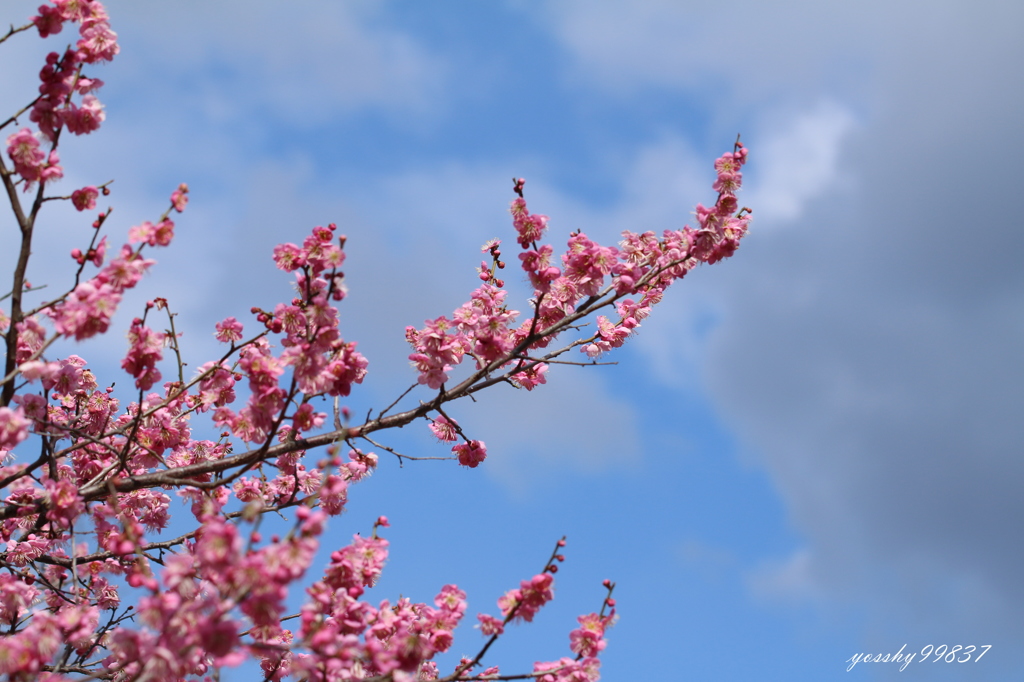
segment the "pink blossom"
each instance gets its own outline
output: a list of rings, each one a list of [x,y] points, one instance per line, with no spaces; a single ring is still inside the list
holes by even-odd
[[[40,73],[41,84],[39,88],[41,95],[34,104],[29,116],[30,120],[38,125],[41,133],[52,141],[56,139],[56,132],[64,123],[64,112],[69,104],[73,85],[79,72],[79,64],[76,52],[68,49],[62,57],[55,52],[48,53],[46,63]]]
[[[66,528],[71,526],[77,517],[85,511],[85,505],[78,492],[77,486],[72,482],[68,480],[53,481],[47,479],[46,484],[48,509],[46,513],[46,518]]]
[[[20,364],[25,362],[43,347],[46,339],[46,330],[34,316],[25,319],[16,325],[17,339],[16,361]]]
[[[18,369],[23,378],[30,382],[41,380],[46,390],[52,387],[54,378],[60,369],[59,363],[53,362],[47,362],[40,360],[35,360],[21,364]]]
[[[510,207],[510,212],[513,217],[513,224],[519,236],[517,241],[523,248],[527,248],[530,244],[539,240],[547,226],[548,217],[543,215],[529,213],[524,199],[520,197],[513,201]]]
[[[19,632],[5,637],[4,646],[0,648],[0,669],[9,674],[11,678],[40,679],[46,674],[41,672],[42,666],[48,664],[65,643],[56,616],[44,612],[34,614],[26,627]]]
[[[491,615],[480,613],[477,617],[480,622],[479,627],[483,635],[488,636],[504,634],[504,621]]]
[[[168,246],[173,238],[174,222],[168,219],[164,219],[159,223],[155,225],[147,221],[137,226],[130,228],[129,233],[129,243],[145,243],[151,246]]]
[[[528,369],[512,374],[510,378],[517,385],[530,391],[537,386],[546,383],[546,374],[549,368],[547,364],[539,363]]]
[[[581,627],[570,632],[570,651],[584,657],[594,657],[606,647],[607,643],[604,637],[605,630],[611,621],[611,616],[602,617],[595,613],[577,617]]]
[[[39,15],[31,17],[31,21],[35,24],[41,38],[46,38],[52,35],[60,33],[63,28],[63,23],[65,19],[62,13],[59,9],[45,5],[41,5],[38,9]]]
[[[93,78],[88,78],[80,75],[75,87],[75,89],[79,94],[84,95],[97,90],[102,87],[104,83],[101,79]]]
[[[163,357],[164,334],[155,332],[151,329],[143,325],[141,320],[136,318],[132,323],[128,333],[128,337],[130,345],[128,353],[121,363],[122,367],[136,379],[135,384],[137,388],[148,390],[161,378],[161,374],[156,365]]]
[[[275,307],[274,314],[275,321],[279,323],[279,328],[287,333],[291,336],[306,336],[309,330],[309,322],[301,308],[295,305],[287,305],[280,303]],[[279,331],[276,326],[274,331]]]
[[[440,414],[439,416],[431,421],[429,427],[437,439],[443,441],[452,442],[456,440],[458,436],[457,427],[457,423]]]
[[[99,283],[98,279],[80,283],[64,302],[48,310],[47,314],[52,318],[57,332],[68,337],[74,336],[79,341],[107,331],[111,319],[121,299],[121,295],[111,284]]]
[[[40,394],[26,394],[16,395],[13,400],[17,404],[24,410],[24,413],[27,418],[37,422],[42,422],[47,420],[47,402]]]
[[[460,443],[452,447],[452,452],[458,456],[458,460],[461,465],[474,468],[484,461],[487,455],[485,444],[481,441],[477,440],[473,440],[466,443]]]
[[[76,355],[72,354],[65,359],[57,362],[59,369],[53,377],[51,389],[58,395],[71,395],[76,393],[95,390],[96,386],[95,378],[91,371],[84,369],[87,361]]]
[[[228,343],[239,341],[242,339],[243,325],[234,317],[229,317],[215,324],[215,338],[221,342]]]
[[[347,490],[348,484],[341,476],[332,474],[325,477],[324,481],[319,491],[320,499],[320,508],[331,515],[336,515],[342,512],[347,501]]]
[[[205,412],[211,408],[221,408],[227,404],[234,401],[234,374],[222,364],[207,363],[199,367],[200,374],[204,376],[199,385],[198,408],[200,412]]]
[[[95,208],[96,204],[96,200],[99,192],[97,188],[93,186],[88,186],[72,192],[72,202],[74,206],[78,211],[91,210]]]
[[[598,327],[598,331],[595,341],[582,347],[580,350],[592,358],[596,358],[602,353],[614,348],[621,347],[638,323],[634,318],[627,318],[628,322],[624,321],[619,325],[614,324],[604,316],[597,316],[596,320]]]
[[[25,566],[34,561],[44,554],[50,547],[50,541],[32,534],[27,534],[22,541],[10,540],[7,544],[7,561],[16,566]],[[0,408],[2,410],[7,408]]]
[[[59,163],[59,156],[57,150],[52,150],[49,154],[46,165],[42,167],[39,173],[40,182],[44,184],[48,182],[63,178],[63,170]]]
[[[111,30],[109,24],[102,20],[97,20],[89,22],[84,22],[80,31],[82,37],[77,44],[81,61],[88,63],[94,63],[100,61],[111,61],[120,50],[117,40],[117,34]]]
[[[102,105],[94,95],[88,94],[83,97],[80,106],[69,103],[67,107],[63,112],[63,120],[67,130],[76,135],[88,134],[98,129],[105,119],[105,115]]]
[[[46,154],[41,150],[39,141],[28,128],[24,128],[19,131],[8,136],[7,141],[7,152],[14,165],[14,171],[26,181],[26,190],[33,183],[41,178],[42,170],[47,158]]]
[[[530,249],[523,252],[519,256],[523,270],[527,272],[531,283],[539,291],[546,292],[552,282],[561,275],[560,270],[552,265],[553,249],[551,245],[545,244],[536,250]]]
[[[462,615],[466,608],[466,593],[454,585],[445,585],[435,599],[435,605],[439,608],[451,613]]]
[[[305,264],[305,260],[300,249],[296,245],[289,243],[277,245],[274,249],[273,254],[273,258],[278,268],[287,272],[293,271]]]
[[[712,187],[715,191],[725,193],[731,194],[738,190],[742,183],[742,173],[738,172],[720,172],[716,181]]]
[[[293,417],[293,426],[296,433],[307,431],[317,428],[323,424],[326,418],[326,414],[315,412],[313,405],[307,402],[302,404],[296,411]]]
[[[579,661],[566,657],[564,657],[557,661],[551,662],[539,662],[535,663],[533,672],[535,673],[537,682],[596,682],[600,679],[599,670],[599,661],[595,658],[587,658]],[[536,674],[545,672],[549,674]]]
[[[0,574],[0,619],[4,622],[18,622],[39,593],[38,589],[15,576],[5,573]]]
[[[542,606],[553,598],[553,576],[546,572],[535,576],[528,581],[521,582],[521,604],[520,609],[535,614]],[[525,613],[519,616],[528,621],[532,619]]]
[[[180,213],[184,211],[188,201],[188,184],[183,183],[171,194],[170,202],[175,210]]]
[[[96,280],[110,285],[117,292],[132,288],[139,282],[146,271],[155,261],[143,258],[128,245],[123,245],[118,257],[113,260],[97,275]]]
[[[194,549],[194,553],[199,566],[208,570],[227,570],[242,550],[242,539],[239,535],[235,526],[218,517],[212,517],[203,523],[198,533]]]
[[[82,22],[90,18],[101,19],[106,19],[106,13],[101,4],[96,0],[51,0],[58,9],[65,21]]]
[[[503,615],[507,618],[511,615],[517,620],[531,622],[541,607],[553,598],[553,577],[548,571],[535,576],[529,580],[522,581],[519,589],[510,591],[497,601]]]
[[[579,294],[585,296],[597,295],[603,283],[604,277],[610,273],[615,265],[618,252],[614,247],[605,247],[590,240],[583,233],[577,233],[570,238],[568,251],[561,257],[565,268],[564,274],[576,287]]]
[[[329,396],[347,396],[351,393],[352,385],[362,383],[367,371],[368,361],[364,356],[355,350],[356,343],[343,343],[340,348],[324,370],[323,375],[327,382],[326,391]]]
[[[28,429],[29,423],[25,416],[24,410],[20,407],[13,409],[6,407],[0,407],[0,449],[11,450],[28,437]]]
[[[249,477],[243,477],[234,483],[233,488],[236,498],[244,503],[257,502],[263,500],[263,486],[260,481]]]
[[[381,538],[366,538],[356,535],[350,545],[331,554],[331,562],[325,573],[324,582],[335,589],[373,586],[380,574],[388,555],[388,541]]]

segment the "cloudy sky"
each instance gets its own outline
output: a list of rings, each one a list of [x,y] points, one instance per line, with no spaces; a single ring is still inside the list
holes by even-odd
[[[108,120],[100,133],[63,146],[68,189],[115,178],[113,236],[159,214],[179,181],[191,184],[192,202],[142,297],[166,296],[180,315],[188,357],[197,365],[213,352],[212,323],[287,298],[287,280],[268,259],[275,243],[300,240],[312,225],[335,221],[350,238],[342,332],[369,356],[371,376],[351,404],[357,411],[386,404],[414,379],[401,331],[457,308],[474,287],[480,244],[494,236],[513,241],[507,211],[513,175],[526,177],[530,209],[550,215],[553,242],[577,228],[610,244],[622,229],[659,231],[686,225],[696,202],[713,202],[711,162],[741,133],[751,152],[741,202],[754,210],[753,230],[734,259],[693,273],[668,296],[609,368],[562,368],[530,396],[501,390],[452,411],[492,452],[485,465],[469,472],[447,461],[405,464],[383,457],[379,474],[352,491],[352,509],[331,527],[340,544],[383,512],[391,517],[393,552],[379,595],[427,600],[447,581],[468,589],[471,612],[492,611],[498,595],[538,570],[558,536],[570,536],[552,608],[496,646],[493,660],[510,673],[565,654],[574,616],[599,607],[602,578],[617,580],[621,615],[604,656],[605,679],[1006,680],[1024,673],[1023,581],[1024,395],[1024,238],[1018,205],[1024,112],[1024,9],[1010,1],[703,3],[662,0],[438,2],[149,3],[108,1],[123,53],[100,73]],[[3,46],[0,93],[5,112],[30,99],[41,55],[62,45],[63,34],[45,44],[31,36]],[[894,652],[932,645],[994,646],[978,663],[860,664],[847,674],[847,659],[860,652]],[[56,213],[43,238],[70,250],[87,226]],[[411,454],[445,454],[414,426],[387,442]],[[80,352],[99,362],[124,352],[115,335]],[[4,22],[21,23],[37,2],[6,2]],[[466,627],[456,638],[456,653],[474,653],[480,636]],[[41,247],[34,279],[56,278],[56,264]],[[509,282],[522,306],[523,283]]]

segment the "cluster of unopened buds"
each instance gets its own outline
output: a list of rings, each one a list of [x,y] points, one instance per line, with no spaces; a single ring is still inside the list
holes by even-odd
[[[504,269],[506,266],[504,262],[500,260],[500,240],[494,239],[484,244],[481,251],[490,255],[493,261],[489,266],[486,261],[482,261],[479,270],[479,278],[484,282],[491,282],[495,287],[502,288],[505,284],[503,280],[496,277],[496,270]]]

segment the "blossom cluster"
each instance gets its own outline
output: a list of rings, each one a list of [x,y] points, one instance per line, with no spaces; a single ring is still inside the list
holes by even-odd
[[[63,178],[63,170],[59,163],[59,156],[56,150],[52,150],[48,153],[42,149],[38,138],[27,127],[7,137],[7,153],[13,164],[15,172],[25,180],[24,190],[28,191],[36,181],[43,183]]]
[[[46,346],[47,331],[35,317],[19,322],[20,376],[43,391],[15,395],[16,408],[0,407],[0,447],[9,453],[33,431],[51,440],[57,469],[29,476],[25,463],[0,467],[0,481],[6,487],[0,541],[7,544],[1,559],[16,572],[0,586],[0,602],[20,627],[7,633],[0,671],[12,676],[45,674],[64,643],[70,643],[78,666],[89,660],[118,679],[182,679],[258,657],[268,679],[303,678],[346,680],[389,674],[395,679],[436,679],[435,655],[449,649],[466,608],[465,594],[454,585],[444,586],[432,606],[403,599],[370,604],[363,593],[377,581],[387,556],[387,540],[356,536],[349,545],[332,553],[323,577],[311,586],[296,629],[283,628],[285,599],[291,586],[308,571],[319,547],[326,519],[345,510],[349,486],[372,473],[378,457],[353,448],[344,462],[332,444],[328,457],[310,468],[295,439],[323,424],[324,415],[314,411],[311,399],[319,395],[345,395],[365,374],[365,362],[338,334],[335,301],[344,298],[339,267],[345,258],[333,226],[315,229],[302,245],[284,244],[275,249],[275,263],[295,275],[296,296],[270,313],[257,308],[254,314],[265,331],[243,344],[243,325],[233,317],[216,324],[215,337],[231,346],[225,360],[205,363],[190,383],[166,382],[161,391],[142,395],[159,383],[163,344],[174,340],[136,318],[129,329],[129,350],[121,366],[135,378],[141,398],[122,411],[110,388],[101,389],[85,360],[76,355],[55,362],[36,357]],[[280,453],[228,485],[216,485],[210,474],[231,457],[231,440],[211,441],[193,437],[191,416],[209,411],[241,441],[276,439]],[[109,495],[110,485],[178,470],[192,470],[177,492],[199,522],[196,530],[169,543],[176,549],[154,566],[149,553],[162,542],[149,537],[167,528],[174,503],[159,487],[138,487]],[[552,596],[553,565],[498,601],[505,621],[529,621]],[[288,536],[265,539],[255,529],[246,536],[241,525],[271,510],[296,509],[296,527]],[[596,663],[590,655],[581,663],[551,665],[557,680],[597,680]],[[71,335],[63,308],[80,301],[80,284],[49,310],[56,334]],[[469,440],[456,446],[460,463],[474,467],[487,455],[482,441]],[[95,547],[68,546],[71,530],[85,519],[95,532]],[[433,421],[437,436],[454,441],[462,429],[441,415]],[[135,626],[123,619],[127,588],[138,591]],[[241,379],[248,379],[249,400],[238,413],[230,411]],[[26,570],[47,556],[46,590]],[[150,244],[150,227],[131,230],[139,249]],[[72,588],[79,601],[65,604],[55,595]],[[166,308],[166,300],[148,303],[146,314]],[[285,367],[291,368],[290,390],[281,381]],[[279,354],[268,339],[279,337]],[[484,670],[494,680],[498,669]]]
[[[530,390],[546,382],[547,361],[565,351],[567,347],[538,358],[528,352],[548,347],[562,331],[605,306],[614,306],[618,319],[595,315],[596,332],[589,338],[573,343],[592,360],[625,343],[664,295],[666,288],[701,263],[713,264],[734,254],[748,229],[750,209],[738,209],[736,194],[742,183],[742,169],[748,152],[738,141],[733,149],[715,161],[717,199],[713,207],[696,206],[698,227],[664,231],[660,238],[653,232],[636,233],[624,230],[619,247],[603,246],[580,232],[572,233],[557,268],[552,244],[537,244],[547,230],[549,217],[530,212],[523,194],[524,179],[517,179],[514,188],[518,196],[510,206],[522,270],[534,288],[533,315],[519,322],[519,312],[506,307],[504,284],[495,274],[506,265],[501,259],[500,240],[489,240],[481,249],[492,257],[492,265],[483,262],[479,270],[482,283],[451,316],[426,321],[424,328],[406,327],[406,339],[414,351],[408,357],[418,374],[418,382],[443,393],[451,371],[467,357],[474,358],[477,372],[460,387],[499,371],[510,384]],[[470,441],[452,447],[461,462],[469,466],[471,447]],[[431,429],[438,435],[437,420],[431,420]]]
[[[597,316],[597,333],[581,350],[592,357],[623,344],[673,281],[683,277],[699,263],[715,263],[734,254],[747,230],[750,217],[748,209],[738,209],[736,194],[742,183],[741,169],[747,158],[747,149],[737,142],[735,150],[725,154],[715,162],[717,177],[712,188],[720,193],[713,208],[697,205],[698,229],[666,230],[659,239],[653,232],[623,232],[619,247],[603,246],[580,232],[573,233],[560,259],[562,268],[556,267],[551,244],[537,245],[548,225],[548,217],[530,213],[522,193],[524,180],[516,181],[517,196],[510,208],[522,253],[518,254],[523,269],[534,289],[534,316],[516,325],[517,312],[504,306],[505,293],[485,271],[480,277],[486,280],[452,316],[428,320],[424,329],[407,328],[406,337],[415,352],[408,357],[419,372],[419,382],[437,390],[448,380],[448,374],[467,354],[477,360],[477,368],[498,369],[516,364],[515,381],[529,390],[543,381],[543,363],[532,362],[524,372],[522,350],[547,347],[569,319],[578,319],[580,313],[615,303],[620,320],[612,323],[606,316]],[[484,246],[502,268],[497,239]],[[638,296],[639,302],[625,296]]]
[[[330,302],[343,300],[346,291],[340,267],[344,261],[344,235],[335,242],[336,224],[316,227],[300,247],[292,243],[280,244],[274,250],[274,259],[279,269],[295,274],[296,296],[288,303],[278,303],[271,314],[255,306],[252,311],[268,333],[281,335],[282,352],[276,356],[266,338],[259,338],[241,347],[238,369],[249,382],[250,397],[245,407],[236,412],[227,406],[227,394],[223,394],[214,415],[214,423],[230,429],[234,435],[248,442],[263,442],[279,427],[282,413],[297,394],[305,396],[291,414],[291,432],[296,435],[323,425],[326,414],[317,412],[309,400],[315,396],[349,396],[353,385],[362,382],[369,363],[356,349],[356,343],[343,340],[338,328],[338,311]],[[243,327],[232,317],[218,324],[216,336],[223,342],[233,343],[241,338]],[[279,384],[286,370],[291,370],[295,386],[291,394]]]
[[[609,592],[600,613],[591,613],[577,618],[580,627],[570,632],[570,650],[576,654],[576,658],[563,657],[557,661],[536,663],[533,672],[536,678],[548,682],[595,682],[600,679],[600,662],[596,656],[606,647],[605,632],[615,621],[615,601],[610,597],[615,584],[607,580],[603,583]],[[505,625],[514,621],[532,621],[541,607],[553,599],[553,580],[558,568],[557,564],[565,559],[560,552],[565,545],[564,537],[557,544],[551,559],[543,571],[529,580],[522,581],[519,588],[509,591],[498,600],[498,605],[503,617],[499,618],[485,613],[478,614],[478,626],[483,634],[493,639],[503,634]],[[497,667],[484,671],[478,679],[499,679]]]
[[[7,137],[7,152],[15,171],[24,181],[23,189],[27,191],[37,182],[44,184],[64,177],[56,147],[57,136],[63,128],[76,135],[88,134],[99,128],[105,117],[102,105],[94,93],[104,84],[101,80],[87,77],[82,73],[83,66],[112,60],[119,51],[116,34],[110,28],[108,15],[100,2],[93,0],[53,0],[52,5],[41,5],[32,22],[44,38],[61,32],[66,22],[79,23],[79,39],[74,48],[68,48],[63,55],[53,52],[49,53],[40,75],[39,95],[32,104],[29,119],[36,124],[43,141],[50,143],[50,151],[44,151],[39,137],[28,128],[23,128]],[[73,94],[80,95],[80,102],[73,101]]]
[[[20,266],[0,320],[6,352],[0,399],[0,671],[8,679],[216,680],[219,669],[258,659],[265,678],[343,681],[374,678],[405,682],[440,679],[437,655],[449,651],[467,608],[465,592],[445,584],[431,604],[369,597],[388,559],[387,518],[378,518],[371,533],[340,547],[327,545],[326,524],[346,511],[352,486],[372,475],[380,459],[362,443],[405,457],[370,436],[423,418],[461,466],[475,468],[487,459],[487,447],[445,412],[446,405],[502,381],[530,391],[546,382],[556,357],[577,346],[591,359],[624,343],[672,283],[700,263],[714,263],[733,254],[746,231],[750,212],[736,205],[747,150],[738,144],[715,163],[717,200],[712,208],[697,207],[698,228],[625,234],[617,247],[600,245],[580,232],[572,233],[560,258],[546,238],[550,219],[529,211],[519,179],[511,211],[521,270],[534,290],[527,317],[508,307],[500,240],[485,243],[477,289],[451,314],[405,329],[418,384],[437,394],[392,413],[406,395],[360,424],[341,403],[366,377],[368,361],[341,332],[339,309],[347,294],[343,271],[346,239],[333,224],[315,227],[300,243],[280,243],[273,251],[274,265],[293,279],[287,299],[251,307],[251,322],[227,316],[212,329],[223,353],[186,373],[168,300],[155,297],[127,326],[127,350],[119,365],[131,379],[128,398],[120,397],[81,355],[52,356],[55,341],[84,341],[108,332],[123,298],[155,263],[149,250],[169,246],[190,195],[186,184],[174,189],[163,215],[128,228],[126,242],[109,258],[104,229],[111,211],[96,215],[89,244],[72,249],[73,284],[30,309],[32,289]],[[44,201],[64,200],[79,211],[93,211],[108,185],[87,185],[63,197],[43,195],[63,173],[57,153],[62,131],[89,134],[105,120],[95,93],[102,83],[83,74],[84,66],[111,60],[118,52],[116,37],[99,0],[50,0],[19,32],[36,28],[41,38],[60,33],[68,21],[80,27],[76,46],[46,57],[38,96],[24,109],[37,128],[10,133],[0,175],[15,214],[31,228]],[[497,599],[498,614],[476,616],[486,643],[474,657],[463,657],[446,679],[513,679],[492,666],[477,671],[489,646],[510,624],[531,622],[553,597],[563,538],[541,571]],[[610,592],[599,612],[580,616],[567,644],[571,656],[535,663],[532,676],[544,682],[596,682],[615,606]],[[590,321],[596,326],[558,350],[549,349],[555,338]],[[288,597],[300,584],[309,585],[298,613],[287,614]],[[18,188],[38,187],[34,210],[25,211]],[[321,550],[330,556],[318,580],[307,578]],[[468,376],[455,384],[450,376],[467,357],[473,360]],[[24,229],[20,263],[32,256],[31,229]],[[277,516],[286,530],[264,532]],[[162,331],[155,320],[164,313],[170,328]]]

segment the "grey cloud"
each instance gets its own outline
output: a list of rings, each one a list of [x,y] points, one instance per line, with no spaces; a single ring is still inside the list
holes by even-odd
[[[705,84],[709,73],[725,78],[723,109],[741,103],[755,120],[783,102],[798,103],[825,97],[854,112],[860,126],[840,141],[832,167],[844,180],[758,215],[756,197],[784,191],[765,168],[758,179],[761,148],[752,147],[748,200],[755,210],[754,231],[721,283],[697,282],[676,310],[706,293],[719,305],[720,323],[705,342],[704,379],[722,414],[772,476],[809,544],[781,568],[757,574],[758,588],[848,605],[853,598],[871,613],[876,634],[902,623],[1013,639],[1024,600],[1018,573],[1024,554],[1018,531],[1022,520],[1024,367],[1018,354],[1024,340],[1024,225],[1013,205],[1022,178],[1015,159],[1023,139],[1024,90],[1017,65],[1024,62],[1024,49],[1014,35],[1024,18],[1018,5],[993,2],[887,6],[741,3],[713,13],[673,3],[651,2],[619,11],[561,3],[552,9],[557,33],[593,82],[626,89],[649,85],[686,89]],[[639,347],[657,350],[657,323],[654,335]],[[771,229],[783,218],[793,218],[788,230]]]

